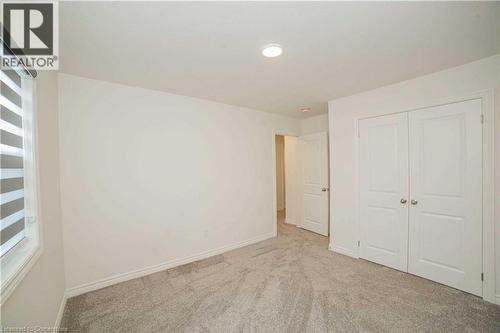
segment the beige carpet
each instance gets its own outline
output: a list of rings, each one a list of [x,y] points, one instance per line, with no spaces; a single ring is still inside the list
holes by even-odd
[[[442,285],[365,261],[354,259],[327,251],[327,238],[280,223],[278,237],[204,260],[123,283],[69,299],[62,323],[63,327],[82,332],[316,332],[500,332],[500,307],[483,301],[476,297]]]

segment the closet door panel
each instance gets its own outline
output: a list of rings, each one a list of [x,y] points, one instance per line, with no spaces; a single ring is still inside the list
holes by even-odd
[[[482,165],[482,141],[480,117],[481,113],[481,100],[471,100],[409,112],[410,140],[410,192],[409,257],[408,272],[478,295],[482,295],[481,266],[482,203],[481,199]]]
[[[390,115],[360,120],[359,124],[360,142],[359,147],[360,171],[360,257],[398,270],[407,271],[408,208],[407,198],[408,188],[408,126],[407,113]]]

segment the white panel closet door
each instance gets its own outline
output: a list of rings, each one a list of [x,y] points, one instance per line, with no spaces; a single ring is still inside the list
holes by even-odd
[[[360,231],[360,257],[398,270],[407,271],[408,210],[407,196],[408,192],[408,124],[407,113],[396,114],[361,120],[359,124],[360,142]]]
[[[411,195],[409,237],[409,255],[408,272],[478,295],[482,295],[481,269],[482,265],[482,210],[482,141],[480,117],[481,113],[481,100],[471,100],[409,112],[410,136],[410,191]]]
[[[328,186],[329,182],[328,165],[328,138],[326,132],[323,132],[299,137],[299,145],[302,169],[302,217],[300,227],[328,237],[329,229],[329,203]]]

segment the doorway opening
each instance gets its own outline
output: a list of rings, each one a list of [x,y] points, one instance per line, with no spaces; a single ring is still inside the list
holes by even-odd
[[[278,223],[284,223],[286,215],[286,189],[285,166],[285,137],[282,135],[275,135],[276,155],[276,189],[277,211],[277,217]]]
[[[328,155],[328,136],[326,132],[320,132],[297,137],[278,134],[274,135],[275,165],[275,203],[276,215],[275,230],[277,235],[280,226],[291,225],[325,236],[329,236],[329,190]]]
[[[300,179],[298,153],[298,137],[282,135],[275,135],[276,177],[276,210],[278,226],[285,224],[297,226],[300,219],[300,211],[301,207],[300,198]]]

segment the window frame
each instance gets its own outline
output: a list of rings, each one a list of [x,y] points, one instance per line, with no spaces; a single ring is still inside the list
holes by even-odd
[[[0,270],[1,284],[0,305],[3,305],[8,298],[38,260],[43,252],[43,247],[40,188],[37,121],[37,106],[36,81],[32,78],[26,78],[24,74],[20,74],[22,79],[21,87],[23,90],[23,133],[24,137],[23,142],[23,148],[29,153],[24,155],[23,164],[25,183],[24,187],[25,209],[28,208],[25,212],[25,238],[14,246],[0,258]],[[30,87],[30,92],[26,93],[24,90],[27,83]]]

